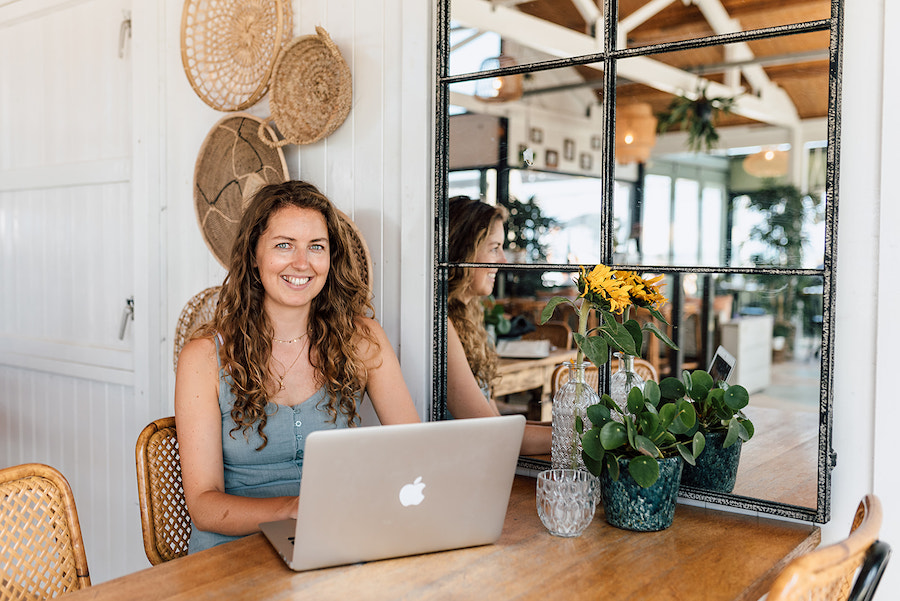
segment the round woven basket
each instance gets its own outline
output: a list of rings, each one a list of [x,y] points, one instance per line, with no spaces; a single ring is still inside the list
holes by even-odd
[[[269,101],[272,114],[271,118],[284,139],[267,138],[260,131],[260,137],[273,147],[279,147],[289,143],[300,145],[314,143],[333,133],[345,120],[350,110],[352,99],[352,82],[350,70],[337,47],[323,28],[316,27],[317,34],[298,37],[289,42],[279,56],[273,69]]]
[[[228,269],[231,251],[243,211],[253,194],[267,184],[282,183],[288,180],[287,165],[281,149],[271,147],[263,143],[259,136],[260,127],[268,129],[267,136],[275,135],[258,118],[245,113],[235,113],[222,119],[211,129],[202,146],[195,164],[194,181],[194,203],[196,215],[201,232],[208,247],[217,260]]]
[[[193,89],[203,101],[216,110],[225,111],[243,110],[255,104],[267,91],[273,67],[283,45],[292,38],[291,2],[287,0],[186,0],[183,7],[181,31],[181,52],[184,71]]]

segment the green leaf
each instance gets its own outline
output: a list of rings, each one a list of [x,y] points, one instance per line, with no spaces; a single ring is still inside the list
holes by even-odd
[[[742,386],[738,385],[734,385],[725,390],[723,399],[726,405],[734,411],[738,411],[749,405],[749,392]]]
[[[628,445],[632,448],[635,448],[635,442],[634,438],[637,432],[631,415],[627,414],[623,416],[623,419],[626,431]]]
[[[654,458],[661,457],[661,452],[653,442],[647,437],[640,435],[635,435],[634,440],[634,448],[640,453]]]
[[[672,377],[666,377],[659,385],[660,393],[662,398],[669,400],[679,399],[683,397],[686,391],[684,384],[679,379]]]
[[[693,399],[698,401],[702,401],[706,399],[709,392],[709,389],[705,386],[696,382],[694,382],[690,390],[689,396]]]
[[[675,419],[677,415],[677,409],[674,403],[666,403],[659,409],[660,423],[660,427],[663,429],[668,430]]]
[[[677,442],[675,446],[681,456],[685,461],[691,465],[696,465],[695,458],[685,444]]]
[[[628,411],[633,414],[638,414],[644,406],[644,395],[640,388],[634,386],[629,392],[626,401]]]
[[[600,333],[605,339],[610,346],[619,351],[632,355],[637,355],[639,354],[630,333],[625,328],[618,326],[617,322],[613,322],[617,326],[608,328],[600,327]]]
[[[622,446],[628,441],[626,427],[620,422],[612,421],[605,424],[602,428],[600,434],[600,441],[604,449],[608,450],[612,450]]]
[[[588,418],[594,426],[599,426],[611,419],[611,413],[608,407],[601,403],[597,403],[588,407],[586,412]]]
[[[575,431],[580,435],[583,433],[584,429],[584,423],[582,418],[580,415],[576,415],[575,422]]]
[[[594,475],[599,477],[602,473],[604,462],[602,461],[598,461],[594,459],[582,451],[582,457],[584,461],[585,467]]]
[[[678,346],[655,324],[651,322],[648,322],[643,325],[643,329],[649,331],[653,334],[670,348],[678,350]]]
[[[641,431],[649,437],[652,437],[656,435],[660,424],[660,419],[658,415],[648,411],[641,413],[638,417],[638,424]]]
[[[659,385],[654,380],[649,380],[644,384],[644,388],[643,392],[645,400],[655,407],[658,407],[661,397]]]
[[[679,417],[688,429],[693,427],[697,420],[696,412],[692,403],[684,399],[680,399],[675,403],[679,413]]]
[[[698,457],[703,451],[705,447],[705,437],[702,432],[697,432],[693,435],[692,444],[692,454],[694,458]]]
[[[640,323],[634,319],[630,319],[624,323],[624,326],[633,338],[634,344],[636,349],[641,349],[643,345],[643,331]]]
[[[592,428],[582,435],[582,447],[585,454],[598,461],[602,461],[605,451],[601,442],[601,428]]]
[[[557,306],[565,302],[574,305],[571,300],[565,297],[558,296],[550,299],[541,312],[540,323],[543,324],[547,322],[552,316]]]
[[[743,439],[746,441],[751,439],[755,433],[755,428],[751,421],[744,417],[740,417],[739,419],[747,432],[747,438]]]
[[[512,325],[510,320],[503,318],[498,321],[495,326],[497,333],[503,335],[508,334],[511,330]]]
[[[654,318],[667,325],[670,323],[665,319],[664,315],[655,308],[651,306],[645,307],[651,314]],[[649,323],[645,324],[645,329],[649,329],[646,325],[655,325],[651,322],[647,322]]]
[[[605,460],[606,467],[612,480],[617,481],[620,475],[618,459],[610,453],[606,453]]]
[[[609,349],[605,340],[599,336],[588,336],[586,337],[576,333],[574,336],[575,341],[578,346],[586,356],[596,367],[605,364],[609,359]]]
[[[634,480],[643,488],[648,488],[654,484],[659,478],[659,465],[656,459],[645,455],[630,459],[628,466],[628,470]]]
[[[728,423],[728,427],[725,439],[723,443],[723,448],[727,448],[736,442],[739,437],[740,431],[740,426],[735,416],[735,418],[730,419]]]
[[[703,370],[695,370],[692,374],[692,384],[694,387],[701,386],[708,391],[714,389],[714,382],[709,373]]]

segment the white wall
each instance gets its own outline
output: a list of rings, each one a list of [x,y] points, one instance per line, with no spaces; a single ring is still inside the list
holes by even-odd
[[[900,44],[895,33],[900,25],[900,6],[891,1],[846,2],[843,84],[840,203],[839,216],[834,374],[834,448],[838,455],[832,482],[832,521],[823,527],[823,543],[833,542],[846,536],[856,506],[863,495],[872,491],[880,497],[886,512],[881,537],[896,549],[900,547],[900,483],[896,468],[896,425],[900,415],[896,400],[895,367],[900,361],[894,300],[898,294],[898,238],[895,232],[900,216],[895,190],[896,167],[900,158],[896,140],[900,138],[900,123],[894,109],[900,89],[895,75],[900,67]],[[900,599],[900,563],[894,558],[878,591],[877,599]]]

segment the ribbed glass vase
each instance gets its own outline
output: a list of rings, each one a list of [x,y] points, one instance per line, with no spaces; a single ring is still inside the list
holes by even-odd
[[[551,462],[553,469],[584,469],[581,438],[575,429],[576,417],[580,416],[584,423],[584,432],[591,428],[586,412],[588,407],[601,401],[596,391],[585,381],[585,364],[570,361],[568,365],[569,380],[557,390],[553,399],[552,416],[552,435]]]
[[[634,370],[634,356],[621,352],[614,353],[618,360],[618,370],[611,375],[610,386],[610,396],[623,412],[627,414],[627,397],[633,387],[638,387],[642,392],[644,387],[644,380]]]

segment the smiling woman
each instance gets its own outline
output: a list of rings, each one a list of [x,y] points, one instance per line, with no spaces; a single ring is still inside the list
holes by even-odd
[[[186,343],[178,363],[175,397],[175,408],[186,503],[192,519],[191,553],[255,532],[259,523],[296,516],[306,437],[315,430],[357,426],[363,394],[367,393],[382,424],[415,422],[419,419],[404,382],[396,356],[381,326],[373,319],[368,287],[354,258],[354,233],[328,199],[310,184],[298,181],[262,187],[245,210],[232,251],[229,272],[223,283],[215,316]]]
[[[498,269],[489,267],[460,267],[451,270],[449,278],[448,313],[448,345],[447,408],[453,418],[472,418],[496,416],[500,414],[490,390],[498,376],[498,357],[484,325],[482,298],[492,294]],[[461,196],[450,199],[450,251],[452,260],[458,263],[505,264],[504,243],[504,223],[508,215],[503,208]],[[542,454],[550,452],[551,428],[542,424],[527,424],[521,449],[524,454]]]

